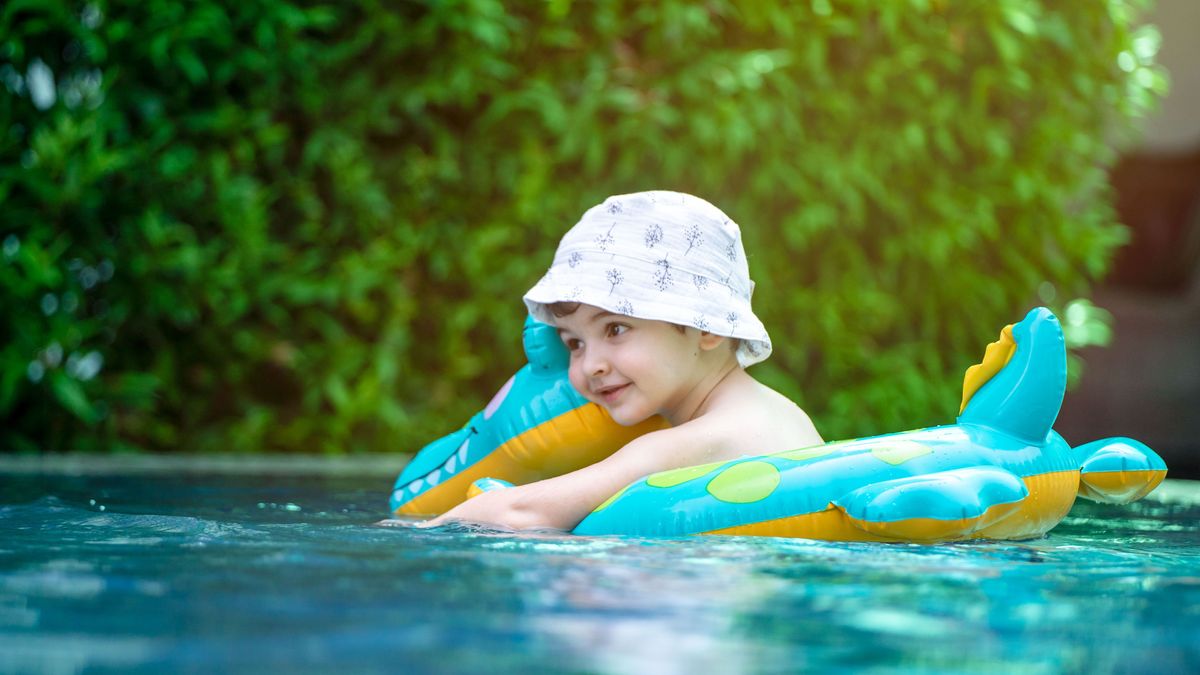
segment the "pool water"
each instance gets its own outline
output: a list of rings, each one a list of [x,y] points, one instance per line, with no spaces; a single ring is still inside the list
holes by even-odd
[[[919,546],[722,537],[669,539],[585,538],[559,534],[513,534],[464,529],[421,530],[382,524],[390,479],[382,476],[95,475],[0,474],[0,672],[77,673],[131,672],[628,673],[741,673],[823,671],[1023,672],[1200,672],[1200,482],[1169,481],[1146,501],[1122,507],[1080,503],[1050,536],[1038,540]]]

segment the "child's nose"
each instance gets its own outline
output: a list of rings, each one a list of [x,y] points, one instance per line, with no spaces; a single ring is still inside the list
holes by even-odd
[[[584,372],[590,377],[600,376],[606,374],[609,370],[609,365],[601,350],[589,350],[585,355],[583,363],[582,363]]]

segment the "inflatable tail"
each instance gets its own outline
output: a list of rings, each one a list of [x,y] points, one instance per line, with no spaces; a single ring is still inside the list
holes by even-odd
[[[1160,456],[1143,443],[1132,438],[1119,437],[1098,440],[1073,448],[1071,452],[1080,468],[1079,496],[1102,503],[1126,504],[1140,499],[1155,489],[1166,478],[1167,466]]]
[[[1066,352],[1062,329],[1055,315],[1043,306],[1030,311],[1020,323],[1005,327],[998,341],[989,345],[981,363],[968,369],[964,382],[964,395],[958,423],[983,426],[1038,444],[1045,441],[1057,416],[1065,393],[1066,381]]]

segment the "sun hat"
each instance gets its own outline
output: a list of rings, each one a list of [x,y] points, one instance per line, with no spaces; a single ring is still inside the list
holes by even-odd
[[[715,334],[740,339],[736,357],[743,368],[766,359],[772,350],[769,334],[750,308],[754,284],[750,277],[738,225],[718,208],[699,197],[672,191],[652,191],[612,196],[590,210],[562,237],[550,269],[523,297],[531,316],[550,325],[555,320],[547,305],[558,302],[578,302],[628,316],[690,326]]]

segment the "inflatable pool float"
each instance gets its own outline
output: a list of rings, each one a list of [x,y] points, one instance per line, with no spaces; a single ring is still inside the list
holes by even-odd
[[[1073,448],[1051,428],[1065,394],[1066,356],[1061,326],[1049,309],[1036,308],[1019,323],[1005,327],[998,341],[988,346],[982,363],[967,370],[957,424],[847,441],[663,472],[645,477],[620,490],[579,523],[572,532],[583,535],[681,536],[695,534],[782,536],[833,540],[934,542],[976,538],[1021,539],[1041,536],[1062,520],[1078,496],[1109,503],[1127,503],[1145,496],[1165,478],[1166,463],[1144,444],[1129,438],[1104,439]],[[473,490],[503,489],[504,480],[479,480]],[[596,431],[620,429],[610,419]]]
[[[1066,355],[1061,325],[1049,310],[1037,307],[1018,324],[1005,327],[998,341],[988,346],[982,363],[968,370],[957,424],[849,441],[659,473],[636,481],[602,504],[573,530],[579,535],[622,534],[661,536],[704,534],[785,536],[833,540],[934,542],[976,538],[1021,539],[1041,536],[1059,523],[1079,496],[1106,503],[1127,503],[1145,496],[1165,478],[1166,464],[1144,444],[1129,438],[1104,439],[1073,448],[1051,428],[1059,412],[1066,385]]]
[[[528,318],[523,328],[522,341],[528,364],[514,374],[483,409],[469,420],[464,427],[423,447],[397,477],[390,499],[390,510],[396,515],[431,516],[443,513],[465,500],[473,482],[486,477],[522,484],[567,473],[600,461],[640,435],[666,426],[660,417],[629,428],[615,423],[603,408],[584,399],[568,382],[569,355],[553,327]]]

